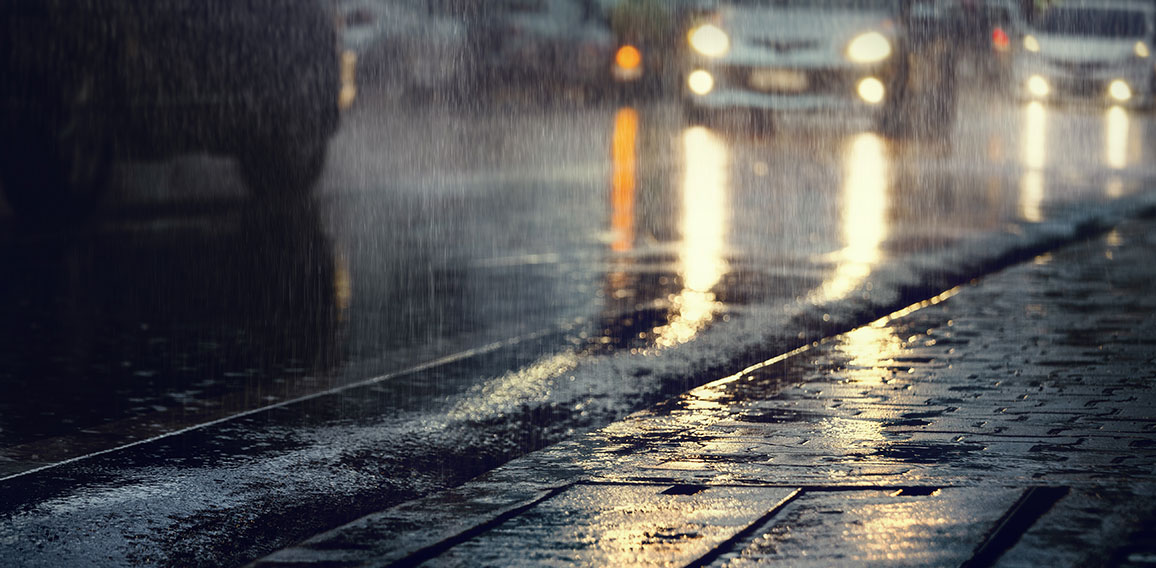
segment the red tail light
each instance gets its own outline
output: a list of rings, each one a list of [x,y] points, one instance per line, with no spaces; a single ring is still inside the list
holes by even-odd
[[[992,43],[994,48],[999,51],[1007,51],[1010,47],[1011,42],[1007,33],[1001,28],[996,27],[992,33]]]

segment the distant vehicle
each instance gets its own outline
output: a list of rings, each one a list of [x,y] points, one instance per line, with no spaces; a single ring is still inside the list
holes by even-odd
[[[1009,88],[1012,83],[1012,67],[1017,45],[1022,41],[1026,26],[1025,13],[1023,0],[986,0],[984,7],[984,18],[985,30],[990,46],[980,57],[978,63],[982,72],[999,88]]]
[[[547,90],[555,86],[578,86],[596,90],[605,88],[611,83],[612,63],[616,46],[604,8],[597,0],[488,0],[480,22],[475,22],[474,52],[481,56],[476,70],[481,80],[534,84]]]
[[[48,221],[79,218],[97,202],[115,159],[158,160],[189,151],[237,156],[246,183],[257,195],[306,195],[323,170],[329,140],[337,128],[344,87],[335,16],[328,0],[156,0],[141,2],[111,0],[0,0],[0,181],[11,207],[24,217]]]
[[[950,2],[895,0],[721,0],[716,11],[693,28],[687,36],[690,50],[683,88],[685,108],[690,121],[703,121],[715,112],[739,109],[751,112],[757,128],[771,128],[771,112],[820,111],[845,111],[871,115],[882,132],[897,137],[948,131],[954,120],[956,97],[953,48],[950,33],[955,16]]]
[[[342,42],[345,49],[357,55],[359,79],[364,83],[385,84],[412,93],[422,94],[437,89],[460,85],[467,68],[468,32],[466,18],[461,2],[454,0],[338,0],[338,8],[343,25]]]
[[[1156,3],[1149,1],[1076,0],[1054,5],[1034,12],[1023,35],[1015,46],[1014,81],[1020,99],[1048,101],[1083,100],[1132,107],[1149,107],[1153,102],[1154,71],[1152,53],[1156,33]]]
[[[690,22],[696,20],[698,15],[709,9],[710,0],[603,0],[617,44],[612,75],[617,82],[634,93],[658,96],[678,89],[677,81],[682,69],[681,61],[686,47],[684,38]]]

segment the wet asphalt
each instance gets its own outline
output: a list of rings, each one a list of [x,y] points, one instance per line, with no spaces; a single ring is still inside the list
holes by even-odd
[[[892,143],[858,122],[826,117],[789,117],[772,136],[755,136],[738,122],[688,129],[674,104],[540,103],[512,94],[464,107],[435,100],[421,104],[368,90],[346,116],[314,203],[292,207],[249,200],[228,161],[195,156],[160,165],[122,164],[108,200],[91,226],[69,233],[19,228],[10,217],[0,218],[0,390],[0,558],[22,565],[240,564],[366,514],[461,483],[520,455],[570,437],[759,361],[846,329],[1073,238],[1144,199],[1156,172],[1149,166],[1153,129],[1150,115],[1114,110],[1011,104],[978,88],[963,98],[957,129],[941,140]]]

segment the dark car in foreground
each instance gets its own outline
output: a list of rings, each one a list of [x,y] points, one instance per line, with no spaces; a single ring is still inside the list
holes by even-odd
[[[152,0],[138,3],[121,0],[0,0],[0,179],[11,208],[27,218],[50,220],[80,217],[97,201],[115,159],[158,160],[182,153],[205,152],[237,157],[246,182],[257,195],[305,195],[322,172],[329,139],[337,129],[342,91],[342,59],[339,51],[335,15],[328,0]]]

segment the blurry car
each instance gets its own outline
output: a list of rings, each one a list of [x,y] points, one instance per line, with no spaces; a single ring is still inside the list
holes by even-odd
[[[481,56],[476,70],[481,81],[531,82],[539,87],[548,89],[554,86],[576,86],[603,90],[610,84],[615,43],[603,6],[596,0],[489,0],[486,4],[481,21],[475,23],[474,51]]]
[[[1012,69],[1015,51],[1014,47],[1022,39],[1026,25],[1024,4],[1024,0],[987,0],[984,6],[984,23],[990,46],[977,62],[983,75],[999,88],[1004,88],[1012,84]]]
[[[702,121],[716,111],[749,110],[757,127],[771,127],[771,112],[800,111],[843,111],[870,115],[885,134],[901,137],[924,132],[944,132],[953,124],[955,113],[955,84],[953,46],[948,34],[953,16],[949,2],[913,2],[902,0],[722,0],[716,11],[687,34],[690,50],[683,88],[684,103],[689,120]]]
[[[1150,1],[1075,0],[1038,10],[1030,20],[1022,38],[1017,42],[1014,69],[1015,91],[1021,99],[1053,101],[1072,100],[1094,101],[1132,107],[1149,107],[1153,101],[1154,66],[1151,54],[1156,26],[1156,4]]]
[[[635,93],[656,96],[678,90],[677,82],[682,68],[681,61],[685,48],[684,37],[690,23],[710,7],[710,0],[604,0],[603,4],[609,16],[617,47],[614,58],[612,75],[617,82]]]
[[[467,26],[460,2],[456,0],[339,0],[338,7],[343,25],[342,42],[345,49],[357,56],[359,80],[363,83],[385,83],[405,91],[420,93],[459,84],[467,67]]]
[[[0,181],[12,208],[29,219],[77,219],[96,203],[116,158],[158,160],[183,152],[207,152],[238,157],[242,175],[255,193],[266,196],[307,194],[323,169],[329,140],[337,129],[343,86],[335,18],[328,0],[156,0],[141,3],[111,0],[0,0]]]

